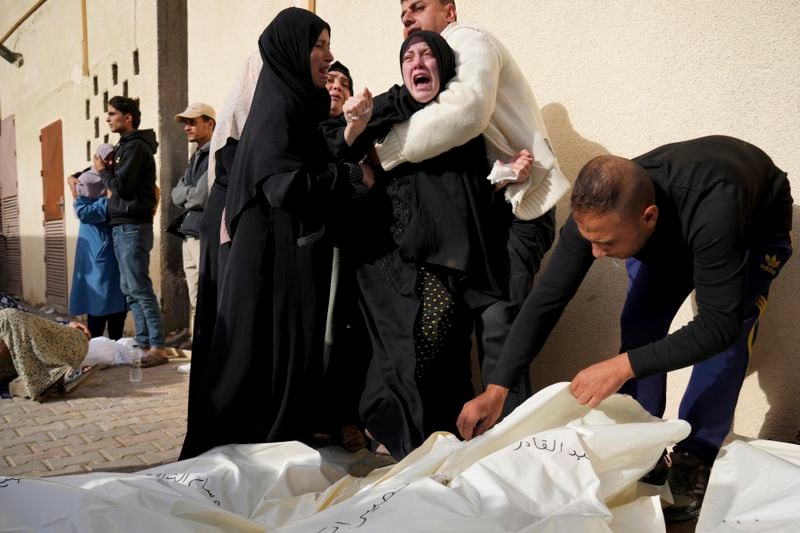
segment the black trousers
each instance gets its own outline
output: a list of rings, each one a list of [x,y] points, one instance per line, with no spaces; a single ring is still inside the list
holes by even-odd
[[[502,352],[502,348],[521,307],[532,288],[534,276],[539,270],[542,259],[552,245],[555,237],[555,207],[538,218],[530,221],[514,220],[509,230],[507,244],[509,284],[509,300],[502,300],[477,310],[475,314],[475,331],[478,355],[484,387],[489,384],[493,373]],[[524,372],[517,385],[511,389],[506,399],[502,415],[504,417],[527,399],[532,393],[528,371]]]

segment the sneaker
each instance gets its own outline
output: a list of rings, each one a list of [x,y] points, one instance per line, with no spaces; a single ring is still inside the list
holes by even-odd
[[[672,464],[668,480],[675,504],[664,509],[664,516],[667,523],[683,522],[695,518],[699,515],[705,492],[708,484],[710,469],[705,463],[691,453],[685,452],[673,452],[671,456]]]
[[[191,368],[191,363],[188,363],[184,364],[178,365],[176,369],[178,373],[185,374],[190,374]]]

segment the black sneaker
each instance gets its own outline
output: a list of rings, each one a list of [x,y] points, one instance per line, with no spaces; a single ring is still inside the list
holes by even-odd
[[[667,523],[683,522],[695,518],[699,515],[709,478],[710,468],[694,455],[686,452],[673,452],[671,456],[672,464],[668,480],[675,504],[664,509],[664,516]]]

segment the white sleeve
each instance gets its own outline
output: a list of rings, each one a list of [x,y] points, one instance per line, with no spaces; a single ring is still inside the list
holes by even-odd
[[[452,148],[462,145],[484,132],[488,125],[495,106],[501,66],[501,55],[486,35],[476,29],[468,27],[457,27],[446,38],[456,54],[457,64],[456,75],[434,101],[411,116],[409,120],[394,126],[383,140],[374,146],[384,169],[389,170],[404,162],[419,162],[441,154]]]

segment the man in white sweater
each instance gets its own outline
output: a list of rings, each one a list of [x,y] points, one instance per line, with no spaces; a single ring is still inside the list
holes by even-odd
[[[560,172],[535,98],[524,76],[509,52],[494,36],[479,28],[458,24],[455,0],[401,0],[404,37],[417,30],[430,30],[441,34],[456,53],[457,73],[437,99],[403,123],[395,125],[383,141],[374,147],[384,169],[389,170],[404,162],[421,162],[462,144],[481,134],[485,138],[489,162],[510,163],[523,149],[533,154],[534,162],[529,180],[524,183],[512,183],[506,187],[506,197],[514,214],[508,233],[508,256],[510,283],[510,300],[498,302],[484,309],[475,319],[483,383],[488,383],[511,325],[529,291],[542,258],[553,242],[555,218],[554,206],[570,185]],[[516,395],[512,392],[506,399],[504,415],[521,403],[530,393],[529,381],[526,375],[521,381]],[[494,168],[492,175],[507,176],[501,168]]]

